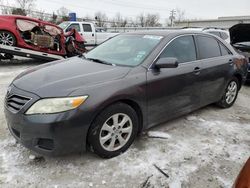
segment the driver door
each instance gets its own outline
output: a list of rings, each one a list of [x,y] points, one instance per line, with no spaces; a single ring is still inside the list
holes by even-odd
[[[173,40],[164,50],[160,55],[159,58],[173,57],[177,59],[179,64],[178,68],[165,68],[159,69],[155,68],[148,70],[147,75],[147,90],[148,112],[148,123],[149,127],[163,122],[172,118],[189,112],[199,107],[200,105],[201,84],[200,80],[201,68],[201,62],[197,61],[197,56],[195,44],[194,39],[192,35],[188,35],[186,36],[181,36]]]

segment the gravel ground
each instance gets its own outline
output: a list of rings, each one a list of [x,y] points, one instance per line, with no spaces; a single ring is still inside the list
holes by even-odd
[[[3,112],[4,96],[8,85],[15,76],[29,67],[32,67],[41,63],[33,60],[18,60],[14,60],[10,62],[0,62],[0,187],[53,187],[57,188],[62,187],[106,187],[114,188],[124,187],[129,188],[138,187],[159,188],[157,187],[184,188],[188,187],[193,188],[207,187],[216,188],[226,188],[231,187],[239,171],[244,163],[250,155],[250,86],[244,86],[241,90],[235,105],[231,108],[226,110],[220,109],[213,105],[208,106],[193,113],[150,129],[149,132],[138,137],[130,149],[122,155],[112,159],[106,160],[98,158],[95,154],[89,153],[53,158],[46,157],[33,159],[31,152],[15,142],[11,135],[9,134]],[[161,169],[164,173],[160,172],[157,167]]]

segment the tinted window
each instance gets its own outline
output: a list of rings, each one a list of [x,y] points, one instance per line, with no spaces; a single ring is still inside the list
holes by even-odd
[[[92,32],[92,29],[90,24],[82,24],[84,32]]]
[[[216,57],[221,56],[220,51],[220,49],[217,40],[213,39],[215,38],[204,36],[197,36],[197,41],[199,49],[200,59],[204,59]]]
[[[160,56],[161,58],[164,57],[172,57],[177,58],[178,62],[180,63],[194,61],[196,60],[196,51],[194,41],[192,36],[182,36],[184,37],[180,37],[171,42],[165,49]]]
[[[76,23],[75,24],[71,24],[67,29],[67,31],[71,31],[69,30],[74,29],[78,32],[80,32],[80,25]]]
[[[222,56],[228,55],[232,53],[222,44],[220,43],[219,42]]]

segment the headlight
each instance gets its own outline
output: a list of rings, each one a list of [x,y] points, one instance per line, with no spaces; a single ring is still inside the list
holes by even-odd
[[[46,114],[57,113],[66,111],[74,109],[80,106],[88,97],[89,96],[82,96],[78,97],[74,97],[60,98],[55,98],[41,99],[31,106],[25,114],[29,115],[34,114]]]

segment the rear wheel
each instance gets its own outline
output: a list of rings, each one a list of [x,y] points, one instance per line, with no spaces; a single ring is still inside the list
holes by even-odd
[[[233,77],[228,84],[225,91],[223,96],[221,100],[217,103],[217,105],[223,108],[228,108],[232,106],[235,102],[237,98],[239,89],[239,82],[237,78],[235,77]]]
[[[128,105],[123,103],[117,103],[107,108],[101,113],[98,116],[92,125],[89,132],[88,137],[88,142],[95,153],[104,158],[111,158],[121,154],[127,150],[130,146],[134,140],[136,136],[138,131],[139,123],[137,115],[134,109]]]

